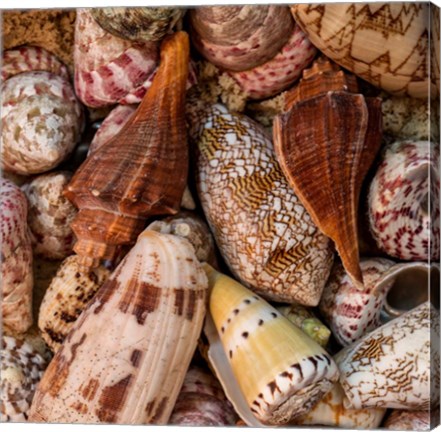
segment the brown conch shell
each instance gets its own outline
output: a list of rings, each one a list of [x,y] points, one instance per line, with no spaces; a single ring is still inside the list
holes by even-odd
[[[428,59],[429,3],[376,2],[372,3],[308,4],[292,5],[291,10],[296,21],[306,33],[313,44],[328,57],[343,67],[372,84],[394,94],[407,94],[413,97],[429,98],[429,63]]]
[[[359,197],[362,182],[381,144],[381,99],[367,98],[359,94],[355,77],[348,75],[325,59],[319,58],[311,68],[303,72],[303,78],[299,84],[286,98],[287,113],[277,116],[274,121],[274,147],[281,167],[290,184],[320,230],[334,241],[338,252],[349,275],[359,286],[363,283],[359,262],[359,254],[357,238],[357,218]]]
[[[73,251],[83,257],[82,264],[91,267],[96,267],[102,259],[114,259],[118,246],[133,243],[143,228],[147,217],[155,215],[175,214],[178,210],[186,184],[188,168],[188,152],[184,114],[184,99],[188,74],[189,54],[189,41],[186,32],[177,32],[163,41],[161,49],[161,63],[154,81],[137,110],[121,131],[102,147],[92,153],[77,171],[65,192],[67,196],[80,210],[71,226],[78,239]]]

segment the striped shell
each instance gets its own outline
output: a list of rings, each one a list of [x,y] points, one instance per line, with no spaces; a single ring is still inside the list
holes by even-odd
[[[35,389],[42,376],[47,364],[46,360],[28,343],[9,336],[2,336],[1,358],[0,390],[0,422],[25,422],[28,418],[28,412],[34,395]]]
[[[43,338],[54,353],[58,350],[79,316],[104,282],[109,278],[110,271],[103,266],[93,269],[86,269],[79,264],[79,257],[75,254],[65,259],[58,270],[47,289],[41,304],[38,316],[38,326]]]
[[[338,378],[339,373],[336,365],[327,352],[264,300],[229,277],[225,276],[206,266],[211,291],[210,298],[210,312],[229,362],[238,383],[250,409],[259,421],[269,425],[286,424],[294,418],[308,411],[331,389]]]
[[[321,234],[298,199],[291,190],[276,160],[271,141],[262,127],[245,116],[231,113],[222,105],[218,104],[190,112],[191,135],[198,148],[197,163],[197,187],[202,206],[220,251],[235,276],[244,284],[268,299],[287,302],[298,302],[305,305],[317,305],[332,264],[333,256],[329,239]]]
[[[137,242],[81,314],[61,347],[54,356],[39,385],[32,403],[30,421],[72,423],[155,424],[166,424],[169,419],[196,347],[206,311],[207,278],[188,241],[179,237],[146,230],[138,237]]]
[[[72,253],[72,250],[75,239],[70,225],[77,212],[76,208],[63,196],[63,190],[70,180],[72,173],[65,171],[57,171],[42,175],[35,178],[27,185],[23,188],[28,199],[29,206],[28,217],[28,222],[32,235],[33,253],[51,259],[63,259]]]
[[[440,181],[438,168],[439,162],[439,146],[427,141],[398,141],[386,147],[383,153],[382,161],[370,185],[368,199],[368,207],[370,228],[378,247],[387,254],[398,259],[417,261],[438,260],[440,255],[439,230],[440,223],[439,196]]]

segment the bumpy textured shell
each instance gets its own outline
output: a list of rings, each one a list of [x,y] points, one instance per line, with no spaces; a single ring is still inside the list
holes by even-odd
[[[63,259],[72,253],[72,250],[75,239],[70,225],[77,212],[76,208],[63,196],[63,190],[70,180],[72,175],[69,171],[58,171],[47,174],[38,176],[29,184],[24,189],[29,205],[28,222],[32,235],[33,253],[51,259]]]
[[[314,45],[328,57],[345,68],[374,85],[394,94],[407,94],[414,97],[427,98],[429,88],[427,52],[428,46],[429,5],[425,3],[389,3],[378,2],[372,3],[309,4],[299,4],[291,7],[296,22],[300,25]]]
[[[34,395],[35,389],[42,376],[48,362],[28,343],[9,336],[2,336],[1,358],[0,390],[0,422],[26,422],[28,418],[28,412]]]
[[[76,322],[59,351],[55,354],[38,387],[31,408],[29,420],[43,422],[138,424],[167,424],[197,344],[205,315],[207,295],[207,278],[188,241],[179,237],[146,230],[139,237],[136,244],[100,289]]]
[[[287,7],[278,5],[264,6],[244,5],[246,6],[223,6],[201,7],[194,9],[189,12],[191,28],[192,42],[205,58],[218,67],[232,71],[239,71],[248,70],[264,63],[273,58],[286,42],[292,33],[294,22]]]
[[[75,89],[78,96],[85,105],[92,107],[100,107],[117,103],[136,103],[145,93],[146,89],[143,85],[148,81],[151,85],[151,77],[157,65],[158,59],[158,43],[152,42],[136,43],[118,38],[107,32],[98,25],[92,16],[90,10],[84,9],[78,9],[76,22],[74,55],[75,67]]]
[[[186,11],[185,9],[160,7],[155,8],[147,7],[109,7],[107,8],[94,8],[90,11],[92,15],[102,28],[116,36],[122,38],[135,41],[159,41],[169,33],[175,25],[184,15]]]
[[[40,307],[38,318],[38,326],[45,341],[54,353],[58,350],[78,317],[85,308],[87,304],[94,296],[103,283],[109,278],[110,271],[103,266],[93,269],[87,269],[79,265],[79,256],[73,255],[64,260],[50,284],[45,294]]]
[[[419,431],[430,430],[434,426],[438,425],[439,419],[439,409],[438,412],[438,416],[437,423],[431,424],[431,411],[417,411],[397,410],[393,410],[384,423],[383,426],[386,429],[393,430],[406,431],[404,430],[413,431]]]
[[[308,66],[313,59],[317,51],[315,47],[311,44],[299,26],[295,25],[291,35],[286,43],[273,58],[268,61],[249,70],[238,72],[227,72],[236,81],[247,96],[251,99],[261,99],[273,96],[286,89],[300,77],[303,69]]]
[[[14,332],[21,333],[25,332],[32,324],[32,292],[33,284],[32,261],[32,252],[31,241],[27,224],[27,201],[23,192],[15,184],[0,177],[0,204],[1,208],[0,215],[1,243],[2,307],[2,323],[4,328]]]
[[[436,387],[439,380],[439,370],[430,367],[431,363],[439,366],[439,352],[431,349],[431,332],[435,338],[439,338],[439,313],[428,301],[371,332],[355,343],[345,348],[339,355],[337,362],[340,372],[340,382],[347,398],[345,406],[357,409],[362,408],[391,408],[415,410],[426,410],[439,403],[439,391]]]
[[[226,398],[221,386],[217,380],[208,372],[199,367],[191,366],[186,374],[184,382],[169,421],[169,425],[196,426],[223,426],[234,425],[237,420],[237,415],[229,402]]]
[[[10,78],[2,85],[2,147],[1,152],[3,168],[24,175],[41,173],[52,169],[69,156],[79,139],[83,128],[83,118],[82,109],[69,82],[61,77],[48,72],[26,72]]]
[[[30,46],[20,46],[22,47],[4,51],[2,60],[1,77],[3,81],[11,77],[21,73],[35,71],[46,71],[62,77],[67,80],[70,79],[68,71],[65,65],[54,55],[42,48]]]
[[[233,273],[244,284],[268,299],[289,302],[296,301],[305,305],[317,305],[332,264],[333,256],[329,239],[321,234],[300,202],[291,190],[276,160],[270,139],[261,126],[245,116],[231,113],[223,105],[215,104],[190,113],[192,126],[191,136],[198,148],[197,165],[197,187],[202,206],[220,251]]]
[[[417,261],[438,260],[440,248],[439,238],[440,232],[439,189],[440,185],[439,170],[439,146],[427,141],[398,141],[385,148],[381,163],[370,186],[368,199],[370,228],[378,247],[389,255],[400,259]]]

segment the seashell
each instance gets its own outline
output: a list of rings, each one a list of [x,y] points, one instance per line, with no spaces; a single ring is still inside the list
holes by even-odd
[[[390,430],[398,430],[403,431],[407,430],[412,431],[428,431],[432,429],[431,418],[432,411],[419,411],[397,410],[393,410],[384,423],[383,428]],[[435,422],[439,422],[439,410],[437,410],[438,418]],[[435,426],[438,423],[434,423]]]
[[[237,420],[237,416],[228,400],[227,400],[220,384],[210,373],[199,367],[191,366],[186,374],[182,388],[169,421],[169,425],[196,426],[223,426],[234,425]]]
[[[138,98],[142,98],[147,90],[143,86],[147,80],[151,85],[151,76],[155,70],[158,62],[158,44],[154,42],[135,43],[116,37],[102,29],[93,18],[90,10],[79,8],[77,14],[75,33],[74,59],[75,63],[75,90],[79,98],[85,105],[96,108],[117,103],[123,104],[139,102]]]
[[[280,306],[276,308],[277,310],[291,322],[298,327],[312,339],[322,347],[326,347],[327,344],[331,335],[331,331],[308,309],[298,304],[294,304],[287,306]]]
[[[102,258],[112,260],[116,253],[118,246],[132,244],[144,227],[145,219],[150,216],[173,214],[177,213],[187,180],[188,162],[188,154],[184,113],[184,101],[189,59],[189,45],[188,36],[183,32],[178,32],[163,40],[161,51],[161,63],[157,74],[152,85],[135,113],[121,130],[103,147],[91,153],[75,174],[65,192],[66,196],[80,209],[72,224],[72,228],[78,240],[74,247],[75,252],[82,257],[81,264],[90,267],[96,267]]]
[[[319,4],[298,4],[290,7],[296,21],[307,35],[312,43],[329,58],[371,84],[393,94],[400,95],[407,94],[413,97],[427,98],[429,86],[427,54],[428,46],[428,35],[429,9],[427,4],[411,3],[366,3]]]
[[[428,302],[424,303],[369,333],[342,351],[337,362],[340,372],[340,381],[346,397],[344,403],[346,408],[358,409],[363,408],[389,408],[413,410],[426,410],[439,404],[439,390],[430,387],[437,384],[440,372],[435,369],[431,374],[431,362],[439,365],[439,353],[431,349],[431,335],[439,338],[439,312]],[[437,321],[438,325],[431,326],[431,320],[433,324]]]
[[[42,175],[35,178],[27,185],[23,189],[28,199],[29,206],[28,213],[28,222],[32,235],[33,253],[51,259],[62,259],[71,254],[75,239],[70,225],[77,212],[76,208],[63,196],[63,189],[70,180],[72,176],[71,172],[63,171],[57,171]]]
[[[22,175],[37,174],[50,170],[68,157],[79,140],[83,127],[83,116],[82,109],[69,82],[60,76],[43,71],[21,73],[10,78],[3,83],[2,90],[2,111],[1,115],[2,125],[2,168]]]
[[[150,7],[108,7],[106,8],[95,8],[91,9],[91,14],[100,26],[108,32],[119,38],[142,42],[147,41],[159,41],[165,37],[171,31],[178,21],[182,19],[186,11],[186,9],[161,7],[154,8]]]
[[[103,266],[93,269],[86,270],[79,263],[80,259],[76,254],[68,257],[63,261],[56,274],[45,293],[39,310],[38,319],[38,326],[41,332],[43,338],[54,353],[58,350],[79,316],[104,282],[109,278],[110,271]]]
[[[36,71],[45,71],[59,76],[68,81],[70,80],[70,76],[66,67],[56,56],[42,48],[31,46],[21,46],[21,47],[4,51],[2,59],[1,75],[2,81],[4,81],[11,77],[22,73]]]
[[[32,324],[32,291],[33,285],[32,260],[32,249],[27,220],[27,201],[23,192],[14,183],[0,177],[0,201],[1,257],[2,295],[2,322],[4,330],[23,334]]]
[[[249,70],[238,72],[227,72],[239,85],[248,98],[253,99],[261,99],[271,97],[276,95],[290,86],[300,77],[302,70],[310,64],[314,57],[317,51],[301,30],[299,26],[295,25],[291,35],[286,43],[272,59]]]
[[[205,265],[211,291],[209,304],[210,312],[235,377],[249,408],[260,422],[270,425],[286,424],[295,417],[303,414],[309,410],[330,390],[338,378],[338,369],[330,356],[317,344],[264,300],[232,279]]]
[[[363,180],[381,145],[381,99],[366,98],[358,93],[356,80],[325,59],[319,58],[310,69],[304,71],[302,80],[287,98],[288,112],[275,117],[273,125],[273,134],[275,151],[282,170],[291,186],[322,233],[332,239],[347,271],[359,288],[363,283],[359,262],[359,254],[357,238],[357,220],[359,197]]]
[[[205,58],[218,67],[237,72],[251,69],[272,59],[287,42],[292,33],[295,24],[292,18],[288,7],[276,5],[245,5],[243,6],[217,6],[196,8],[189,11],[189,18],[192,43]]]
[[[430,7],[430,33],[431,37],[429,45],[430,49],[430,62],[431,70],[430,77],[434,86],[435,87],[431,87],[432,94],[431,97],[439,98],[440,94],[440,13],[439,9],[435,7]]]
[[[186,210],[195,210],[196,208],[196,204],[192,194],[188,186],[189,185],[187,185],[184,191],[181,202],[181,208],[182,208]]]
[[[28,412],[34,395],[35,389],[42,376],[48,362],[27,342],[10,336],[2,335],[1,357],[0,402],[0,422],[26,422],[28,418]]]
[[[192,126],[191,136],[198,149],[196,160],[197,187],[203,210],[222,255],[234,275],[244,284],[267,299],[284,302],[296,302],[310,306],[317,305],[333,262],[333,254],[329,240],[319,232],[306,211],[286,181],[274,155],[271,141],[262,126],[243,115],[230,113],[223,105],[217,104],[205,107],[193,104],[187,108]]]
[[[176,215],[152,222],[147,228],[148,229],[167,234],[171,234],[185,238],[191,243],[194,248],[196,256],[200,262],[207,262],[213,265],[216,261],[214,246],[214,241],[210,231],[203,219],[190,212],[181,211]]]
[[[330,326],[333,334],[336,339],[342,346],[346,346],[356,341],[366,334],[380,326],[382,322],[394,318],[428,300],[428,283],[431,266],[425,262],[405,263],[397,264],[390,260],[382,258],[374,258],[370,259],[362,259],[360,263],[364,281],[364,290],[360,291],[356,288],[340,263],[335,264],[324,290],[319,305],[320,311]],[[438,271],[434,267],[433,272]]]
[[[137,242],[91,301],[75,323],[61,347],[54,356],[37,389],[30,412],[30,421],[37,422],[138,424],[167,424],[185,377],[201,331],[206,309],[207,291],[207,278],[188,241],[179,237],[145,230],[139,237]]]
[[[370,229],[378,247],[387,254],[398,259],[418,261],[439,260],[439,187],[440,183],[438,167],[439,163],[439,150],[436,144],[426,141],[398,141],[385,148],[381,162],[370,185],[368,199],[368,208]],[[431,239],[429,243],[429,233],[431,233]]]
[[[355,429],[367,430],[379,428],[387,409],[379,408],[353,409],[345,408],[343,403],[344,395],[341,385],[337,382],[334,386],[331,391],[326,394],[309,412],[295,419],[293,425],[315,425],[328,426],[336,428]]]

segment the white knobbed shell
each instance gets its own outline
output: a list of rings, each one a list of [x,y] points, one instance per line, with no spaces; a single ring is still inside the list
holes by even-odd
[[[0,398],[0,421],[5,422],[25,422],[28,417],[28,413],[34,394],[36,386],[40,380],[47,365],[47,361],[27,342],[10,336],[2,336],[1,359]]]
[[[288,184],[276,159],[271,140],[260,125],[243,115],[231,113],[221,103],[207,107],[190,109],[191,136],[198,148],[197,165],[197,187],[203,209],[222,255],[236,277],[243,283],[267,299],[286,302],[297,302],[310,306],[316,306],[333,263],[333,254],[329,239],[320,233],[303,206]]]
[[[373,331],[340,352],[337,361],[340,372],[340,382],[346,395],[345,406],[356,409],[365,408],[391,408],[415,410],[426,410],[439,403],[439,388],[431,390],[432,383],[436,388],[439,378],[439,368],[431,367],[431,363],[439,366],[439,353],[431,349],[431,329],[439,339],[439,313],[428,301]]]
[[[338,378],[339,373],[336,365],[326,351],[263,299],[232,279],[205,265],[211,290],[210,299],[210,312],[219,335],[232,370],[250,409],[258,420],[266,424],[286,424],[294,418],[308,411],[331,389]]]
[[[38,388],[32,405],[30,419],[34,421],[76,423],[153,424],[164,424],[168,421],[197,344],[206,310],[207,278],[188,241],[179,237],[146,230],[139,236],[136,244],[112,274],[77,320],[67,338],[53,359]]]

